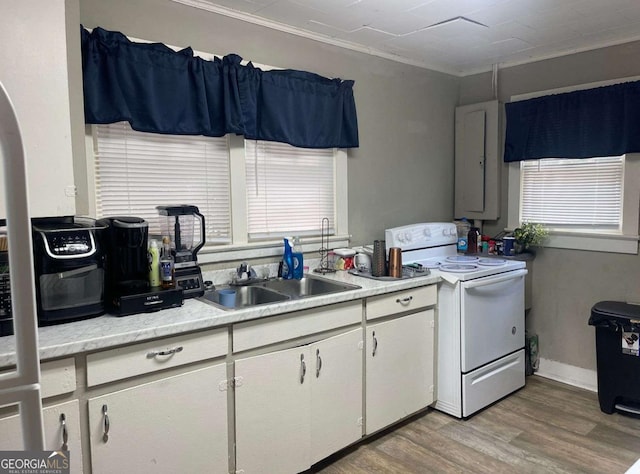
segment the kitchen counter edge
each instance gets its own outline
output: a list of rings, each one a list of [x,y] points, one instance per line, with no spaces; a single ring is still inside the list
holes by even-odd
[[[39,328],[38,333],[41,360],[48,360],[130,344],[194,331],[227,326],[240,322],[265,318],[280,314],[294,312],[368,297],[437,283],[442,279],[438,276],[431,275],[392,281],[381,281],[353,276],[344,271],[328,275],[313,275],[318,277],[360,286],[362,288],[335,293],[235,310],[225,310],[195,299],[186,299],[183,306],[151,313],[144,313],[121,317],[108,314],[94,318]],[[0,337],[0,368],[15,366],[15,336]]]

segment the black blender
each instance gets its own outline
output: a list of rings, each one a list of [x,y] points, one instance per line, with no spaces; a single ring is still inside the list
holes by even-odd
[[[205,238],[205,226],[204,217],[199,211],[198,207],[193,205],[170,205],[156,207],[160,215],[167,219],[160,219],[161,234],[170,238],[174,260],[174,277],[177,287],[183,290],[184,298],[198,297],[204,295],[204,288],[201,270],[197,262],[197,252],[204,246]]]

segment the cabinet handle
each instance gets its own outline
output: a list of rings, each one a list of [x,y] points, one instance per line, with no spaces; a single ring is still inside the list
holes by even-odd
[[[306,365],[304,361],[304,356],[302,353],[300,356],[301,364],[301,368],[300,383],[303,384],[304,382],[304,378],[306,374]]]
[[[398,303],[405,306],[409,304],[412,301],[413,297],[411,296],[406,297],[401,299],[400,298],[396,299],[396,303]]]
[[[110,424],[108,414],[107,415],[108,408],[106,404],[104,404],[102,408],[103,416],[103,443],[107,443],[109,438],[109,434]]]
[[[373,347],[372,356],[375,357],[377,350],[378,343],[377,339],[375,335],[375,331],[373,331]]]
[[[154,358],[158,356],[170,356],[177,353],[181,352],[183,350],[183,346],[180,346],[164,351],[154,351],[147,353],[147,358]]]
[[[317,379],[319,377],[322,366],[322,360],[319,353],[319,349],[317,349],[316,354],[317,359],[316,364],[316,375]]]
[[[61,427],[62,431],[62,440],[63,442],[61,447],[61,451],[68,451],[68,433],[66,425],[66,418],[64,413],[61,413],[60,418]]]

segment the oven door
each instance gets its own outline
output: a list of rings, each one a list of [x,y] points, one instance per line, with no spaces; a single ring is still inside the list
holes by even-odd
[[[461,286],[461,371],[466,373],[524,347],[525,341],[524,314],[524,280],[527,269],[513,271],[467,281],[460,282]]]

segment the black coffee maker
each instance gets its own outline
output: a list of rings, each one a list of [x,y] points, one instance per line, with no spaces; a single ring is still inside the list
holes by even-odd
[[[117,305],[117,299],[122,296],[135,295],[149,291],[147,246],[148,240],[148,224],[144,219],[137,217],[120,216],[101,219],[97,222],[108,228],[102,233],[104,240],[103,245],[106,255],[106,291],[108,306],[112,311]]]
[[[148,223],[143,219],[138,217],[120,216],[104,218],[97,221],[108,228],[102,233],[106,259],[106,276],[105,301],[108,312],[121,316],[152,311],[181,306],[183,302],[183,293],[181,289],[171,289],[151,288],[149,281],[148,236]]]

